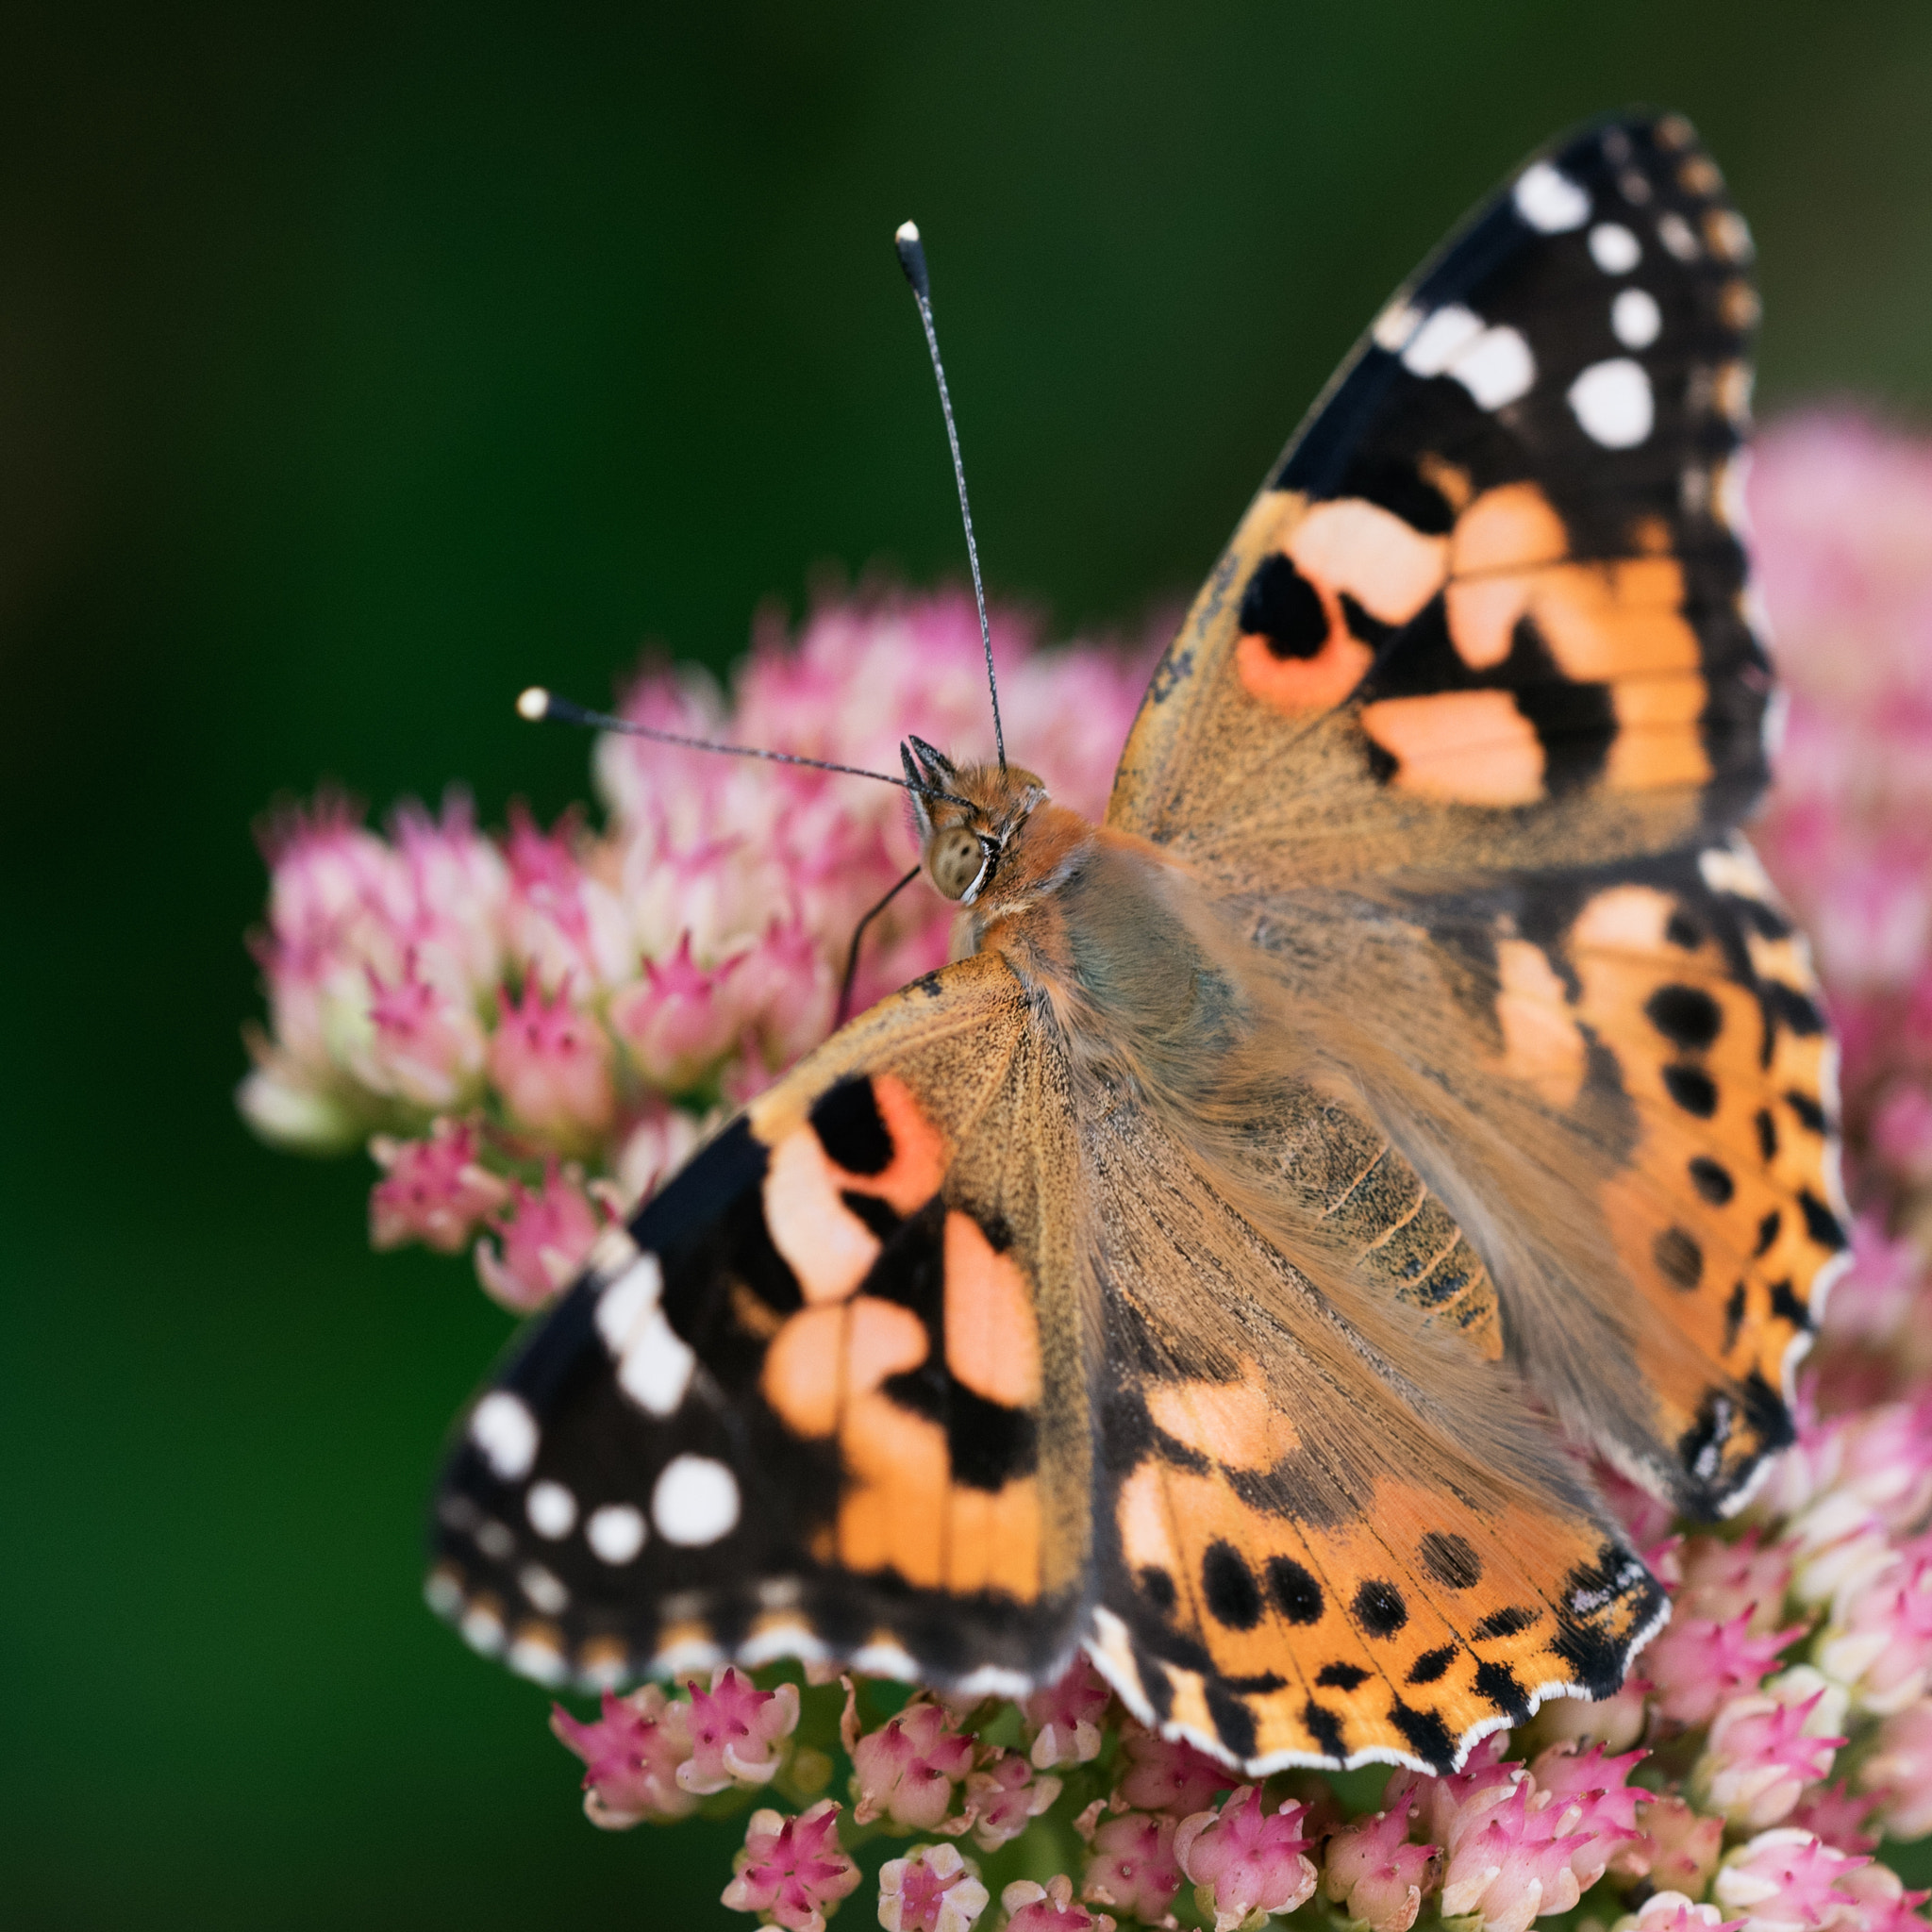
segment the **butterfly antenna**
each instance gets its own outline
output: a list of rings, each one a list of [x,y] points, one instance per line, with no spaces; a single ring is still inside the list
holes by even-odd
[[[859,920],[853,933],[834,1019],[834,1028],[842,1027],[849,1017],[862,939],[870,924],[884,912],[899,892],[920,875],[923,867],[915,865],[890,889]]]
[[[908,220],[896,230],[894,239],[899,260],[915,295],[938,386],[952,457],[983,643],[998,758],[1003,773],[1007,765],[986,604],[957,427],[940,352],[931,308],[929,278],[924,248],[916,225]]]
[[[705,752],[759,759],[877,780],[927,798],[971,807],[971,802],[933,787],[922,786],[890,774],[798,755],[708,741],[647,726],[609,713],[593,710],[536,686],[525,690],[517,700],[518,714],[532,722],[557,722],[642,738],[650,741]]]

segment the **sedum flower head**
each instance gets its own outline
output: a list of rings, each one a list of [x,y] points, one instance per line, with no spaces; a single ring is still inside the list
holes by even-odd
[[[748,1823],[744,1847],[736,1859],[736,1874],[722,1893],[722,1902],[730,1909],[758,1913],[763,1921],[793,1932],[824,1932],[827,1912],[859,1884],[859,1870],[841,1846],[837,1829],[840,1806],[824,1799],[799,1816],[785,1816],[773,1809],[757,1810]]]

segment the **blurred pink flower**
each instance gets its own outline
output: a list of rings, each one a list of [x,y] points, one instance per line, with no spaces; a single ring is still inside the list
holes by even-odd
[[[418,1107],[441,1110],[475,1097],[486,1053],[486,1036],[472,1006],[418,975],[418,955],[413,947],[406,952],[401,977],[387,981],[372,967],[367,968],[369,1034],[347,1054],[351,1071],[371,1092],[392,1096]]]
[[[1489,1932],[1523,1932],[1535,1918],[1570,1910],[1582,1891],[1574,1868],[1578,1857],[1591,1854],[1593,1834],[1586,1827],[1563,1831],[1568,1807],[1532,1805],[1532,1781],[1523,1777],[1502,1797],[1473,1815],[1464,1828],[1452,1833],[1442,1877],[1441,1910],[1444,1917],[1478,1916]]]
[[[731,980],[746,957],[738,954],[708,970],[693,963],[690,931],[685,932],[670,959],[643,962],[643,979],[621,989],[610,1003],[611,1024],[644,1076],[662,1091],[679,1092],[694,1085],[726,1053],[737,1045],[750,1019],[749,1008],[738,996]]]
[[[692,1748],[688,1727],[689,1705],[668,1701],[661,1687],[652,1683],[622,1699],[608,1691],[603,1694],[600,1718],[584,1724],[558,1705],[552,1706],[551,1727],[556,1737],[585,1761],[585,1808],[592,1823],[608,1829],[624,1829],[644,1819],[670,1820],[689,1814],[698,1802],[679,1775]]]
[[[1088,1903],[1111,1906],[1146,1924],[1158,1924],[1165,1918],[1181,1883],[1181,1872],[1174,1857],[1174,1842],[1177,1822],[1171,1816],[1128,1811],[1099,1824],[1092,1837],[1091,1854],[1082,1880],[1081,1898]]]
[[[1741,1691],[1757,1689],[1780,1651],[1798,1632],[1756,1636],[1750,1634],[1754,1609],[1748,1607],[1724,1623],[1685,1614],[1680,1602],[1665,1628],[1644,1653],[1644,1669],[1656,1686],[1657,1708],[1665,1718],[1684,1725],[1708,1724],[1720,1705]]]
[[[1722,1857],[1724,1822],[1721,1817],[1700,1814],[1680,1795],[1657,1795],[1639,1805],[1635,1824],[1645,1837],[1637,1860],[1655,1886],[1702,1897]]]
[[[1831,1785],[1816,1784],[1807,1787],[1786,1822],[1793,1828],[1808,1831],[1839,1850],[1856,1854],[1869,1853],[1880,1843],[1878,1835],[1864,1828],[1877,1803],[1872,1795],[1852,1792],[1843,1780]]]
[[[509,1208],[496,1223],[497,1243],[479,1239],[473,1257],[480,1281],[492,1297],[519,1314],[541,1306],[566,1287],[579,1271],[604,1222],[578,1181],[560,1171],[554,1156],[547,1165],[542,1188],[535,1191],[518,1186]]]
[[[416,1241],[445,1254],[460,1253],[468,1244],[477,1223],[510,1200],[511,1185],[478,1165],[477,1134],[472,1126],[445,1117],[434,1121],[429,1140],[403,1141],[379,1136],[371,1141],[371,1152],[385,1173],[370,1191],[371,1245],[382,1250]]]
[[[1847,1923],[1847,1896],[1839,1887],[1856,1861],[1805,1831],[1788,1826],[1764,1830],[1725,1856],[1712,1887],[1717,1904],[1743,1920],[1748,1932],[1820,1932]]]
[[[1748,1612],[1747,1629],[1757,1637],[1776,1630],[1783,1622],[1783,1605],[1792,1568],[1790,1553],[1778,1541],[1767,1539],[1761,1526],[1755,1525],[1734,1541],[1707,1535],[1687,1539],[1678,1555],[1679,1585],[1673,1592],[1673,1623],[1686,1616],[1724,1622]]]
[[[1023,1710],[1030,1740],[1030,1760],[1041,1769],[1090,1761],[1099,1754],[1103,1739],[1098,1724],[1108,1707],[1111,1693],[1084,1653],[1079,1653],[1058,1680],[1024,1699]]]
[[[1823,1704],[1824,1693],[1819,1690],[1802,1702],[1784,1702],[1769,1692],[1741,1695],[1727,1702],[1712,1720],[1703,1753],[1690,1774],[1690,1792],[1698,1806],[1723,1816],[1737,1829],[1757,1832],[1788,1817],[1806,1785],[1828,1775],[1837,1747],[1846,1741],[1842,1736],[1816,1736],[1807,1731],[1807,1722]]]
[[[1906,1840],[1932,1834],[1932,1699],[1923,1699],[1882,1722],[1870,1753],[1863,1759],[1857,1774],[1859,1790],[1872,1795],[1878,1805],[1876,1823],[1887,1835]]]
[[[1286,1802],[1271,1813],[1265,1807],[1260,1787],[1249,1785],[1238,1788],[1216,1811],[1201,1811],[1183,1821],[1174,1833],[1174,1855],[1184,1874],[1196,1886],[1196,1900],[1204,1916],[1211,1914],[1215,1932],[1237,1932],[1253,1914],[1291,1912],[1312,1896],[1317,1881],[1316,1866],[1306,1855],[1312,1841],[1301,1834],[1307,1807]]]
[[[908,1856],[885,1861],[879,1875],[878,1924],[888,1932],[971,1932],[991,1900],[988,1890],[953,1844],[917,1846]]]
[[[1115,1932],[1115,1919],[1105,1913],[1091,1913],[1074,1901],[1072,1879],[1064,1874],[1057,1874],[1043,1886],[1029,1880],[1017,1880],[1003,1888],[1001,1902],[1008,1916],[1005,1932]]]
[[[1063,1782],[1056,1776],[1035,1774],[1027,1758],[1014,1752],[996,1751],[965,1779],[966,1808],[973,1821],[973,1837],[981,1849],[990,1852],[1023,1833],[1033,1819],[1045,1811],[1058,1797]]]
[[[1922,1539],[1917,1546],[1897,1549],[1885,1566],[1838,1593],[1828,1620],[1812,1645],[1812,1659],[1827,1678],[1849,1689],[1854,1708],[1886,1716],[1917,1701],[1932,1684],[1932,1539]]]
[[[1183,1740],[1163,1739],[1134,1724],[1125,1728],[1123,1740],[1126,1768],[1117,1787],[1122,1804],[1136,1809],[1163,1810],[1181,1817],[1204,1808],[1220,1793],[1234,1788],[1238,1780],[1223,1766]]]
[[[574,1007],[570,998],[570,975],[566,974],[554,998],[547,998],[534,972],[526,977],[520,997],[513,1001],[508,988],[498,987],[499,1024],[488,1045],[488,1072],[511,1116],[524,1127],[581,1152],[609,1124],[615,1107],[609,1040],[594,1018]]]
[[[680,1788],[697,1794],[710,1794],[738,1784],[759,1785],[770,1782],[781,1766],[783,1742],[797,1726],[800,1698],[796,1685],[785,1682],[770,1691],[759,1690],[743,1673],[728,1666],[716,1672],[708,1692],[691,1682],[686,1725],[691,1740],[691,1755],[675,1773]]]
[[[909,1704],[878,1730],[857,1738],[848,1748],[854,1763],[855,1823],[863,1824],[884,1816],[902,1829],[932,1830],[950,1811],[957,1783],[965,1777],[973,1763],[975,1740],[952,1729],[945,1710],[935,1703],[920,1700]]]
[[[1329,1839],[1324,1855],[1323,1887],[1327,1899],[1344,1907],[1349,1922],[1366,1925],[1370,1932],[1407,1932],[1418,1917],[1424,1892],[1432,1887],[1442,1855],[1438,1847],[1408,1842],[1409,1822],[1415,1800],[1411,1790],[1391,1809],[1356,1819]]]
[[[859,1870],[843,1850],[838,1836],[838,1804],[824,1799],[799,1816],[788,1817],[769,1808],[754,1812],[748,1824],[744,1849],[737,1856],[736,1874],[722,1895],[722,1903],[733,1910],[759,1913],[789,1932],[824,1932],[827,1907],[850,1893],[859,1882]]]

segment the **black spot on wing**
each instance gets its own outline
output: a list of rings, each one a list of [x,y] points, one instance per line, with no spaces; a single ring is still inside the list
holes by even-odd
[[[1812,1324],[1809,1309],[1796,1295],[1790,1281],[1787,1278],[1773,1285],[1770,1295],[1770,1304],[1773,1313],[1801,1331],[1808,1331]]]
[[[1457,1655],[1457,1646],[1451,1642],[1430,1650],[1418,1657],[1407,1674],[1407,1681],[1413,1685],[1423,1685],[1440,1680],[1453,1662]]]
[[[1367,1680],[1369,1674],[1364,1668],[1343,1662],[1335,1662],[1324,1666],[1318,1672],[1314,1682],[1323,1687],[1351,1691]]]
[[[1253,1628],[1261,1617],[1262,1596],[1252,1573],[1239,1550],[1224,1540],[1210,1544],[1203,1557],[1203,1591],[1209,1611],[1223,1625],[1242,1630]]]
[[[1690,1291],[1698,1286],[1702,1276],[1704,1258],[1701,1245],[1683,1227],[1672,1226],[1658,1232],[1653,1242],[1653,1258],[1659,1271],[1672,1285],[1680,1291]]]
[[[1246,1758],[1254,1756],[1257,1740],[1257,1722],[1248,1705],[1224,1680],[1210,1676],[1205,1685],[1205,1700],[1221,1742],[1237,1757]]]
[[[1292,1558],[1278,1556],[1270,1559],[1266,1569],[1269,1591],[1281,1613],[1291,1624],[1305,1625],[1319,1622],[1324,1613],[1324,1600],[1321,1585],[1311,1572]]]
[[[1800,1190],[1799,1204],[1805,1221],[1807,1233],[1814,1243],[1835,1253],[1849,1245],[1843,1227],[1836,1214],[1807,1190]]]
[[[1507,1664],[1493,1659],[1478,1662],[1474,1680],[1475,1691],[1507,1716],[1512,1724],[1521,1723],[1530,1715],[1530,1702],[1514,1672]]]
[[[839,1081],[814,1103],[809,1120],[830,1160],[850,1174],[871,1176],[884,1172],[893,1158],[893,1142],[876,1106],[870,1077],[861,1076]]]
[[[1688,1170],[1694,1191],[1706,1201],[1718,1206],[1727,1204],[1735,1192],[1735,1183],[1729,1173],[1721,1163],[1707,1156],[1700,1155],[1690,1159]]]
[[[1794,1088],[1785,1093],[1784,1099],[1803,1126],[1814,1134],[1824,1135],[1827,1124],[1824,1108],[1816,1097]]]
[[[1391,1717],[1416,1756],[1439,1775],[1445,1774],[1452,1769],[1455,1757],[1455,1741],[1442,1717],[1437,1711],[1414,1709],[1398,1698],[1391,1707]]]
[[[1371,1635],[1381,1639],[1391,1636],[1405,1625],[1408,1617],[1407,1606],[1400,1591],[1393,1583],[1381,1579],[1370,1579],[1363,1582],[1357,1591],[1351,1607],[1356,1621]]]
[[[1145,1565],[1136,1573],[1136,1580],[1141,1593],[1162,1617],[1171,1616],[1177,1600],[1177,1593],[1174,1578],[1165,1568],[1156,1565]]]
[[[1723,1011],[1715,998],[1703,988],[1670,983],[1656,990],[1645,1004],[1645,1013],[1658,1032],[1679,1048],[1707,1049],[1717,1038],[1723,1024]]]
[[[1474,1626],[1470,1635],[1477,1641],[1511,1636],[1530,1627],[1537,1621],[1538,1613],[1519,1607],[1507,1607],[1487,1616]]]
[[[1761,1157],[1766,1163],[1773,1161],[1777,1155],[1779,1143],[1774,1119],[1768,1108],[1759,1108],[1755,1115],[1755,1124],[1757,1134]]]
[[[1782,1220],[1782,1211],[1774,1208],[1766,1213],[1759,1222],[1753,1257],[1760,1257],[1770,1250],[1781,1231]]]
[[[1304,1724],[1322,1751],[1339,1764],[1347,1757],[1341,1722],[1336,1713],[1311,1700],[1305,1704],[1302,1715]]]
[[[1433,1577],[1449,1589],[1459,1591],[1472,1588],[1482,1579],[1483,1568],[1477,1553],[1465,1538],[1451,1532],[1430,1531],[1421,1539],[1418,1547],[1424,1564]]]
[[[841,1192],[841,1202],[881,1241],[890,1240],[902,1224],[902,1218],[888,1203],[878,1196],[847,1190]]]
[[[1330,625],[1318,592],[1286,555],[1275,553],[1265,558],[1251,577],[1242,597],[1239,619],[1241,631],[1262,636],[1270,652],[1278,658],[1309,658],[1320,652],[1326,641]]]
[[[1747,1307],[1746,1284],[1740,1280],[1736,1282],[1726,1301],[1724,1312],[1724,1334],[1723,1352],[1727,1356],[1736,1345]]]
[[[1715,1114],[1718,1097],[1716,1085],[1708,1074],[1699,1067],[1670,1063],[1663,1069],[1662,1077],[1665,1089],[1674,1102],[1687,1112],[1699,1119],[1709,1119]]]

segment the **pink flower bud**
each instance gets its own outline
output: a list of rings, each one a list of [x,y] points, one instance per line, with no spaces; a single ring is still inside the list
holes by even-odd
[[[1169,1740],[1133,1725],[1124,1726],[1123,1744],[1127,1767],[1118,1785],[1119,1803],[1126,1807],[1184,1816],[1207,1807],[1218,1794],[1235,1787],[1237,1781],[1226,1769],[1184,1740]]]
[[[1644,1839],[1633,1861],[1659,1890],[1674,1890],[1694,1896],[1704,1894],[1723,1855],[1724,1819],[1698,1813],[1682,1796],[1667,1795],[1647,1798],[1639,1806],[1636,1823]]]
[[[1091,1856],[1082,1880],[1081,1898],[1089,1903],[1120,1907],[1132,1918],[1152,1925],[1164,1921],[1182,1880],[1173,1849],[1177,1822],[1170,1815],[1127,1812],[1100,1823],[1092,1836]]]
[[[1061,1874],[1050,1879],[1044,1887],[1031,1881],[1015,1880],[1002,1890],[1001,1903],[1008,1916],[1005,1932],[1115,1932],[1116,1921],[1107,1913],[1091,1914],[1074,1901],[1071,1878]]]
[[[745,1845],[735,1861],[736,1875],[722,1893],[722,1903],[732,1910],[759,1913],[789,1932],[824,1932],[825,1908],[849,1894],[859,1884],[859,1869],[844,1852],[838,1838],[838,1804],[824,1799],[801,1815],[790,1818],[769,1808],[754,1812],[747,1826]]]
[[[647,1685],[625,1699],[604,1692],[600,1718],[588,1724],[578,1721],[560,1706],[552,1707],[551,1727],[556,1737],[585,1761],[585,1810],[592,1823],[606,1829],[624,1829],[645,1819],[670,1820],[689,1814],[698,1802],[677,1776],[691,1747],[686,1724],[689,1706],[668,1702],[660,1686]]]
[[[685,1091],[738,1042],[749,1018],[733,983],[741,954],[709,972],[693,963],[690,933],[686,931],[669,960],[643,963],[644,979],[621,988],[610,1002],[610,1023],[647,1078],[668,1092]]]
[[[583,987],[599,988],[617,985],[626,978],[635,957],[630,918],[618,891],[579,864],[580,833],[568,815],[548,835],[539,830],[522,805],[511,806],[505,853],[510,877],[505,914],[505,936],[510,958],[530,963],[533,974],[545,987],[559,987],[568,976]]]
[[[1713,1537],[1692,1537],[1683,1544],[1679,1557],[1680,1585],[1674,1593],[1672,1629],[1681,1616],[1724,1623],[1748,1613],[1748,1629],[1753,1636],[1763,1636],[1778,1628],[1792,1567],[1790,1551],[1778,1542],[1767,1542],[1757,1527],[1733,1542]],[[1645,1651],[1645,1669],[1651,1669],[1651,1651]]]
[[[576,1179],[560,1172],[554,1158],[548,1162],[543,1186],[537,1193],[518,1186],[510,1210],[497,1222],[498,1245],[479,1239],[473,1254],[482,1287],[495,1299],[520,1314],[542,1306],[576,1277],[604,1223]]]
[[[875,1732],[858,1738],[850,1750],[854,1764],[855,1824],[864,1824],[883,1816],[902,1829],[932,1830],[951,1808],[956,1784],[970,1772],[974,1755],[974,1740],[951,1730],[945,1711],[935,1703],[915,1700]]]
[[[1823,1932],[1844,1922],[1846,1900],[1838,1885],[1855,1862],[1806,1831],[1784,1827],[1762,1831],[1726,1856],[1714,1880],[1714,1898],[1726,1912],[1743,1917],[1749,1932]]]
[[[1839,1876],[1836,1888],[1850,1902],[1840,1920],[1849,1932],[1921,1932],[1926,1922],[1918,1909],[1932,1893],[1925,1890],[1907,1890],[1896,1872],[1874,1860],[1852,1859]]]
[[[1024,1832],[1030,1821],[1044,1812],[1058,1797],[1063,1781],[1051,1775],[1035,1775],[1027,1759],[1014,1753],[996,1750],[980,1770],[972,1772],[966,1778],[966,1808],[973,1821],[974,1838],[983,1850],[990,1852]]]
[[[885,1932],[971,1932],[991,1900],[988,1890],[953,1843],[917,1846],[908,1857],[887,1860],[879,1873],[878,1920]]]
[[[401,1141],[379,1136],[371,1144],[371,1153],[386,1174],[372,1189],[370,1202],[371,1245],[382,1250],[417,1241],[441,1253],[459,1253],[469,1242],[476,1224],[510,1199],[511,1186],[477,1164],[477,1136],[473,1126],[443,1117],[434,1122],[428,1141]]]
[[[1196,1899],[1203,1915],[1211,1915],[1215,1932],[1237,1932],[1260,1924],[1267,1914],[1292,1911],[1313,1895],[1317,1869],[1306,1854],[1310,1842],[1301,1832],[1307,1807],[1286,1802],[1272,1815],[1264,1809],[1261,1791],[1257,1786],[1242,1786],[1226,1799],[1218,1812],[1201,1811],[1186,1819],[1175,1831],[1174,1848],[1177,1864],[1196,1888]]]
[[[1679,1602],[1669,1623],[1643,1653],[1643,1668],[1654,1684],[1658,1710],[1669,1720],[1687,1726],[1707,1724],[1721,1704],[1744,1691],[1757,1690],[1780,1650],[1799,1633],[1794,1631],[1759,1636],[1750,1634],[1756,1607],[1745,1607],[1725,1622],[1687,1614]]]
[[[1738,1830],[1759,1831],[1788,1816],[1806,1785],[1828,1775],[1836,1749],[1845,1739],[1808,1735],[1807,1721],[1824,1702],[1823,1690],[1801,1703],[1784,1703],[1769,1692],[1746,1694],[1727,1702],[1711,1723],[1704,1752],[1691,1772],[1689,1792],[1700,1807],[1720,1813]]]
[[[500,1021],[488,1047],[489,1074],[517,1123],[567,1147],[579,1148],[608,1125],[614,1108],[609,1040],[596,1021],[570,1005],[568,978],[554,1000],[546,1000],[534,973],[526,978],[521,998],[513,1004],[507,989],[498,988]]]
[[[351,1070],[366,1088],[419,1107],[445,1109],[474,1093],[484,1063],[487,1041],[472,1006],[419,976],[417,955],[413,948],[407,954],[402,978],[389,982],[367,969],[369,1037],[350,1056]]]
[[[1561,1743],[1542,1751],[1531,1766],[1532,1804],[1552,1815],[1548,1829],[1556,1838],[1581,1834],[1588,1841],[1571,1854],[1571,1867],[1581,1890],[1592,1888],[1613,1863],[1621,1867],[1642,1847],[1643,1835],[1636,1825],[1636,1812],[1649,1793],[1625,1782],[1630,1772],[1646,1754],[1635,1751],[1616,1757],[1607,1756],[1600,1744],[1584,1750],[1573,1743]]]
[[[1923,1087],[1902,1080],[1892,1085],[1876,1109],[1871,1126],[1872,1146],[1877,1157],[1896,1169],[1911,1183],[1922,1185],[1932,1180],[1932,1096]]]
[[[732,998],[757,1033],[767,1065],[777,1070],[787,1067],[830,1034],[839,988],[839,973],[805,924],[795,916],[786,923],[774,919],[755,947],[733,960]]]
[[[1106,1712],[1111,1693],[1084,1653],[1078,1653],[1061,1678],[1026,1697],[1023,1708],[1031,1746],[1030,1759],[1039,1769],[1090,1761],[1099,1755],[1103,1740],[1099,1724]]]
[[[1849,1690],[1855,1708],[1879,1715],[1891,1715],[1918,1700],[1932,1684],[1932,1547],[1922,1546],[1895,1553],[1881,1571],[1840,1591],[1828,1623],[1819,1634],[1811,1650],[1814,1661],[1826,1677]]]
[[[1747,1922],[1740,1920],[1726,1922],[1716,1907],[1692,1902],[1683,1891],[1662,1890],[1653,1893],[1635,1913],[1627,1914],[1616,1921],[1611,1932],[1740,1932]]]
[[[1523,1932],[1535,1918],[1572,1909],[1582,1894],[1574,1865],[1592,1850],[1592,1834],[1586,1829],[1564,1833],[1559,1827],[1569,1808],[1559,1803],[1541,1807],[1532,1805],[1532,1783],[1524,1777],[1499,1801],[1481,1809],[1449,1845],[1440,1908],[1443,1917],[1479,1917],[1488,1932]]]
[[[404,803],[392,815],[390,833],[408,886],[409,939],[425,962],[425,975],[475,997],[495,983],[502,969],[502,925],[508,883],[508,868],[493,843],[475,830],[471,800],[454,787],[445,796],[441,819],[433,821],[419,804]]]
[[[1858,1855],[1874,1851],[1880,1841],[1878,1835],[1864,1828],[1876,1805],[1873,1795],[1853,1793],[1843,1780],[1832,1785],[1818,1784],[1807,1787],[1787,1822],[1791,1828],[1807,1831],[1840,1851]]]
[[[691,1757],[677,1768],[676,1781],[685,1791],[708,1795],[736,1784],[759,1785],[770,1782],[782,1764],[782,1743],[795,1729],[800,1709],[797,1686],[785,1682],[770,1691],[762,1690],[736,1668],[726,1667],[715,1673],[709,1692],[691,1683],[686,1725],[691,1739]]]
[[[1393,1808],[1354,1820],[1327,1840],[1322,1881],[1325,1896],[1343,1907],[1351,1924],[1368,1926],[1370,1932],[1407,1932],[1418,1917],[1424,1893],[1433,1889],[1443,1855],[1438,1847],[1408,1842],[1408,1826],[1416,1799],[1409,1790]]]
[[[1484,1813],[1508,1797],[1526,1775],[1524,1766],[1501,1760],[1501,1753],[1508,1743],[1508,1733],[1499,1731],[1479,1741],[1468,1757],[1461,1772],[1436,1778],[1411,1770],[1397,1770],[1385,1789],[1384,1806],[1391,1807],[1413,1791],[1423,1838],[1452,1852],[1462,1838],[1477,1827]]]
[[[1888,1836],[1907,1840],[1932,1833],[1932,1698],[1924,1698],[1884,1721],[1857,1773],[1859,1789],[1874,1797],[1879,1807],[1875,1823]]]

